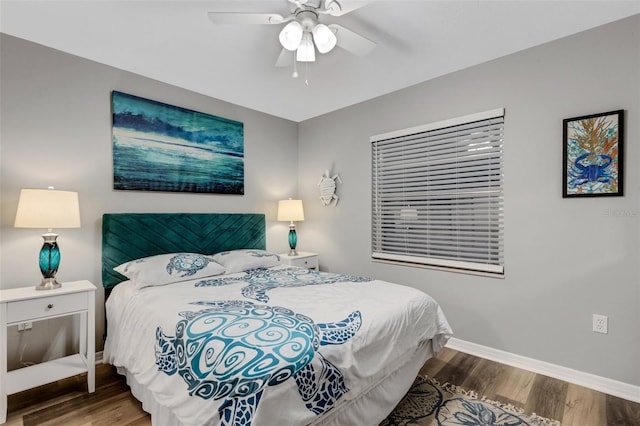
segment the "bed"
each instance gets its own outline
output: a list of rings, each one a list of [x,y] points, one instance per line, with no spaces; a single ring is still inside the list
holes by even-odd
[[[408,287],[363,277],[329,273],[283,265],[275,254],[265,251],[265,217],[260,214],[140,214],[104,214],[102,226],[102,277],[106,295],[107,332],[103,360],[125,376],[134,396],[142,402],[143,409],[151,414],[153,425],[375,425],[384,419],[406,393],[426,359],[438,352],[451,336],[451,330],[439,305],[428,295]]]

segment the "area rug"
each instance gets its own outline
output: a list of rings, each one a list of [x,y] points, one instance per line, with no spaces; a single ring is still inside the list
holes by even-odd
[[[534,414],[529,415],[524,414],[522,410],[509,404],[504,404],[479,397],[473,392],[466,391],[457,386],[447,384],[441,385],[436,380],[426,377],[418,376],[407,394],[400,402],[391,414],[379,426],[561,426],[558,421],[543,418]]]

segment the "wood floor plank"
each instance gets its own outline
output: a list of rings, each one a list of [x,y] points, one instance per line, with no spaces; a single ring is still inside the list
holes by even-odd
[[[470,374],[480,361],[480,358],[462,353],[458,353],[433,377],[437,380],[444,384],[444,383],[448,382],[455,385],[460,385]]]
[[[606,395],[606,413],[608,425],[613,426],[631,425],[635,426],[640,425],[640,404],[614,397],[610,395]]]
[[[424,376],[435,377],[448,363],[437,358],[431,358],[426,362],[420,370],[419,374]]]
[[[133,398],[120,399],[116,404],[109,406],[103,406],[91,411],[92,426],[110,426],[114,424],[127,424],[141,419],[145,419],[147,423],[145,424],[150,424],[150,417],[148,414],[141,412],[141,404]]]
[[[435,378],[439,371],[446,366],[457,353],[457,351],[444,347],[437,357],[433,357],[428,360],[420,370],[419,374],[424,375]]]
[[[564,425],[572,425],[597,426],[607,424],[606,409],[606,401],[605,394],[598,392],[573,384],[568,384],[564,412],[563,416],[561,420]]]
[[[114,406],[118,406],[122,401],[129,399],[128,389],[112,386],[107,388],[101,388],[100,394],[83,395],[48,408],[36,411],[28,414],[23,417],[24,421],[24,426],[39,425],[57,425],[61,424],[70,425],[75,424],[83,424],[87,418],[91,418],[92,411],[98,411],[105,408],[112,410]],[[80,419],[78,423],[75,419],[76,417]]]
[[[115,401],[125,398],[128,398],[127,394],[128,388],[117,382],[111,382],[102,386],[93,394],[84,393],[73,398],[59,403],[53,406],[34,411],[24,416],[24,426],[46,424],[51,421],[56,421],[62,418],[68,413],[75,413],[78,415],[83,415],[93,408],[103,405],[113,405]]]
[[[481,359],[462,384],[465,389],[473,391],[492,400],[496,400],[496,387],[501,383],[503,374],[507,371],[507,366],[499,363],[484,359]]]
[[[151,424],[150,415],[145,416],[130,422],[125,425],[127,426],[150,426]]]
[[[18,411],[27,409],[35,404],[45,404],[42,408],[56,404],[87,392],[86,382],[82,384],[80,376],[76,376],[76,380],[71,381],[67,379],[47,385],[41,386],[25,391],[21,393],[21,398],[14,398],[9,395],[8,402],[9,411]],[[42,400],[41,395],[45,388],[48,396],[46,401]]]
[[[563,416],[565,402],[567,394],[568,383],[549,377],[540,375],[536,375],[527,401],[524,408],[526,412],[538,414],[537,415],[560,421]]]
[[[502,400],[508,399],[510,404],[511,403],[522,407],[527,403],[536,374],[532,372],[513,367],[509,367],[506,371],[502,381],[496,388],[495,393]]]

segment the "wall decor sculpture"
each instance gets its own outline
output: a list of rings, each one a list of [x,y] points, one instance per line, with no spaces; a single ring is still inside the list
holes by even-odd
[[[563,198],[598,196],[623,196],[623,168],[624,162],[623,149],[624,127],[624,110],[608,112],[571,118],[563,120]]]
[[[237,194],[244,194],[244,140],[243,123],[119,92],[112,91],[112,128],[114,189],[127,190]]]
[[[321,201],[324,206],[329,206],[332,202],[335,208],[339,198],[335,193],[337,188],[336,181],[342,183],[341,177],[337,174],[333,176],[330,175],[329,170],[325,170],[324,174],[321,177],[317,185],[319,187],[320,197],[319,197]]]

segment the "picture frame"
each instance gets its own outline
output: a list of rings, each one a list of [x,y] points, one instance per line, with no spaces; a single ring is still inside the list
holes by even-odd
[[[563,119],[563,198],[611,196],[623,196],[624,171],[624,109]]]
[[[111,95],[112,113],[113,189],[121,190],[210,193],[217,194],[244,195],[244,123],[120,92],[114,90]]]

